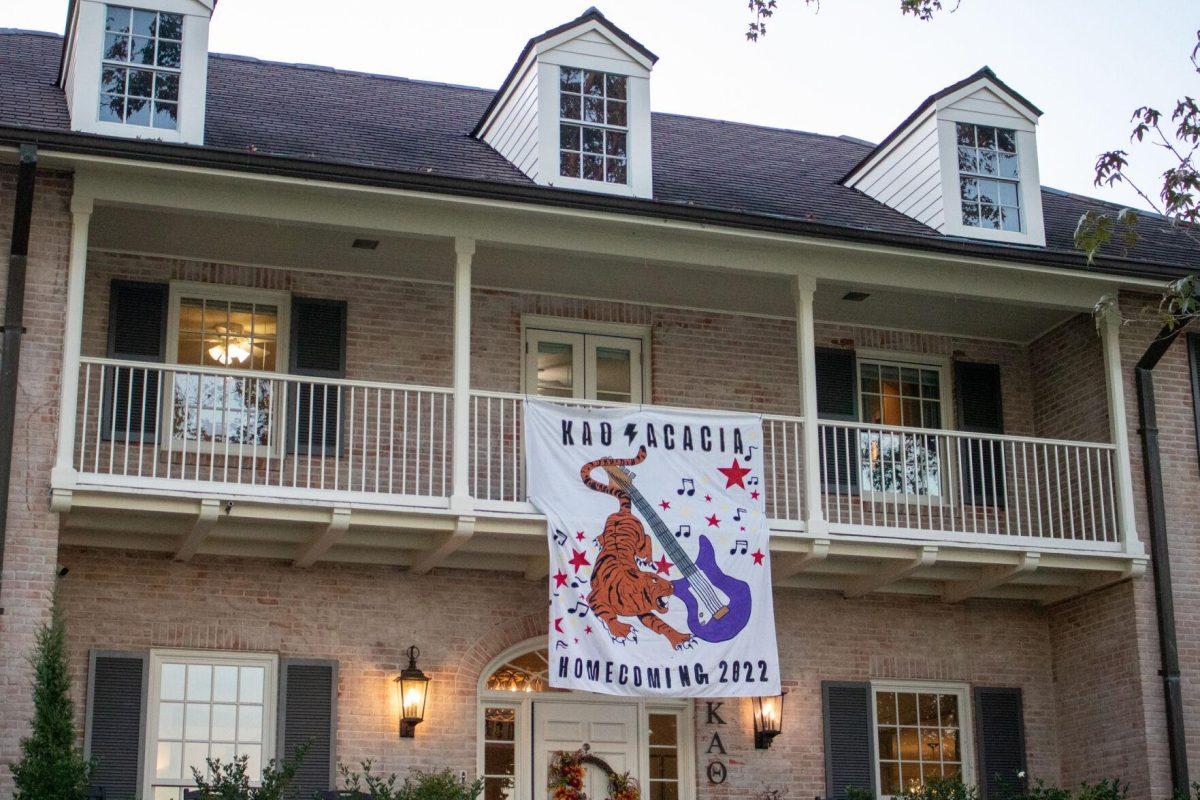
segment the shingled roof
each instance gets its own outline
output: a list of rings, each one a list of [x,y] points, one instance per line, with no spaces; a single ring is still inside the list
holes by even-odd
[[[534,187],[533,182],[486,144],[470,135],[496,92],[490,90],[216,54],[210,55],[204,151],[285,157],[351,169],[369,168],[403,174],[437,176],[499,187]],[[840,183],[842,178],[874,148],[856,139],[655,112],[652,117],[654,203],[665,216],[696,209],[779,222],[810,223],[822,229],[895,238],[901,244],[945,242],[951,239]],[[65,99],[56,83],[62,40],[57,34],[0,29],[0,128],[61,133],[71,129]],[[1196,266],[1199,254],[1191,238],[1158,217],[1142,216],[1140,240],[1131,252],[1109,254],[1129,272],[1170,275]],[[1113,210],[1117,206],[1055,190],[1042,189],[1047,247],[984,243],[979,246],[1037,260],[1052,253],[1084,266],[1073,244],[1073,232],[1081,213],[1090,208]],[[582,193],[565,189],[543,189],[540,197],[576,198]],[[146,148],[196,148],[185,145],[145,144]]]

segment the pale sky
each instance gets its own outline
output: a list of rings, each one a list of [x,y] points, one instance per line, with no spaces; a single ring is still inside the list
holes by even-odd
[[[1091,185],[1096,154],[1127,145],[1130,113],[1148,103],[1168,113],[1178,96],[1200,92],[1200,83],[1188,60],[1200,22],[1200,4],[1186,0],[962,0],[960,9],[925,23],[899,15],[898,0],[821,0],[819,11],[798,0],[781,0],[767,37],[754,45],[743,39],[749,15],[744,0],[596,0],[601,12],[661,57],[653,73],[651,94],[654,110],[880,140],[928,95],[986,65],[1044,111],[1038,133],[1041,176],[1045,185],[1142,206],[1128,190],[1099,190]],[[583,12],[590,0],[461,0],[427,3],[385,0],[220,0],[211,28],[212,51],[485,87],[498,87],[527,39]],[[5,0],[0,5],[0,26],[62,32],[68,0]],[[1152,189],[1166,162],[1148,147],[1135,148],[1136,173]]]

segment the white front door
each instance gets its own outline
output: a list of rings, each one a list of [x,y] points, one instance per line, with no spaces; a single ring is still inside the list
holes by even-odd
[[[616,773],[628,772],[640,780],[639,757],[639,706],[633,703],[546,701],[534,701],[532,710],[534,734],[532,800],[543,800],[548,797],[549,763],[555,752],[579,750],[584,744],[590,745],[590,753],[605,760]],[[584,790],[590,799],[608,797],[607,775],[600,769],[589,764],[586,768]]]

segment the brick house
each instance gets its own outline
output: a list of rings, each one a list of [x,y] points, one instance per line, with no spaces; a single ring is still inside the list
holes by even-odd
[[[853,785],[887,795],[928,775],[957,774],[985,789],[1026,774],[1062,784],[1120,774],[1138,797],[1168,797],[1171,773],[1133,366],[1158,329],[1091,315],[1101,297],[1116,296],[1130,317],[1196,262],[1193,240],[1161,219],[1143,217],[1137,246],[1086,263],[1071,241],[1079,215],[1104,203],[1039,186],[1036,133],[1040,110],[986,68],[930,96],[881,143],[650,112],[654,54],[594,9],[529,41],[497,92],[208,53],[212,0],[73,0],[65,36],[0,30],[0,242],[7,253],[20,206],[18,159],[37,156],[0,598],[0,797],[30,714],[28,653],[55,589],[67,620],[80,737],[107,797],[181,798],[192,764],[245,752],[253,768],[311,738],[303,788],[331,790],[335,763],[373,759],[382,770],[443,767],[486,778],[486,799],[539,797],[551,732],[587,722],[605,727],[650,800],[841,796]],[[632,701],[553,692],[546,683],[546,523],[526,501],[520,417],[525,396],[761,412],[779,651],[787,694],[781,732],[769,749],[755,748],[750,702]],[[1191,602],[1200,583],[1196,341],[1178,340],[1155,370],[1186,741],[1200,754],[1200,619]],[[422,722],[404,739],[393,685],[413,644],[430,683]]]

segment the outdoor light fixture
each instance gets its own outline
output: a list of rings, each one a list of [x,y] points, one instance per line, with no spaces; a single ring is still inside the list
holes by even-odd
[[[409,664],[394,681],[399,700],[400,712],[399,734],[400,738],[414,738],[415,726],[423,721],[428,688],[430,680],[417,666],[416,661],[420,654],[419,648],[412,646],[408,650]]]
[[[778,695],[753,698],[753,717],[755,749],[768,749],[774,737],[781,733],[781,727],[783,704],[786,691]]]

